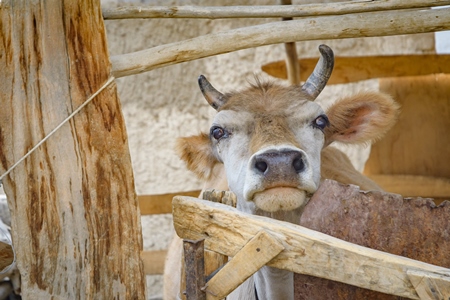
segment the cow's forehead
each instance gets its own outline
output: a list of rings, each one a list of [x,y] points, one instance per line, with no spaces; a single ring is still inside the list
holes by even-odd
[[[234,127],[245,127],[248,122],[248,121],[253,119],[254,118],[252,113],[251,112],[243,111],[227,110],[223,110],[219,112],[218,113],[214,118],[213,125],[231,125]]]
[[[287,87],[278,85],[271,83],[264,83],[256,82],[258,83],[242,91],[225,94],[226,102],[221,109],[239,110],[239,111],[243,110],[251,112],[262,111],[271,111],[273,112],[281,110],[291,106],[296,106],[300,103],[306,102],[308,100],[312,100],[297,86],[291,86]]]
[[[228,109],[221,109],[214,119],[214,123],[221,124],[232,124],[235,126],[243,126],[249,122],[260,122],[263,120],[282,118],[286,121],[290,119],[300,120],[304,119],[306,121],[323,113],[321,106],[314,102],[306,100],[297,100],[293,101],[288,101],[282,104],[285,105],[264,105],[264,102],[254,102],[255,106],[243,106],[239,105],[235,106],[227,106]]]

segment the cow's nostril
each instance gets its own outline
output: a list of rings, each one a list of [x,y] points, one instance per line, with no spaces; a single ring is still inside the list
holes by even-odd
[[[263,173],[267,170],[268,166],[266,162],[261,160],[255,163],[255,168],[258,170],[262,173]]]
[[[303,161],[301,157],[298,157],[294,159],[293,164],[294,170],[298,173],[302,172],[303,171],[305,166]]]

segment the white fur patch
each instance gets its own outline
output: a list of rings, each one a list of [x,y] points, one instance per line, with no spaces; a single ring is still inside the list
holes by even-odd
[[[254,194],[253,200],[256,206],[260,209],[267,212],[290,211],[298,208],[306,204],[306,193],[304,190],[300,190],[296,188],[286,187],[276,187],[278,188],[273,188],[260,192]]]

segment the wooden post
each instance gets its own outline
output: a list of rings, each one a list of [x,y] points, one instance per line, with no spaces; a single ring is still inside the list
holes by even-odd
[[[205,285],[204,253],[204,240],[198,240],[194,241],[190,240],[183,240],[184,254],[185,265],[186,283],[186,300],[206,300],[206,294],[202,289]]]
[[[295,42],[284,43],[286,54],[286,63],[287,77],[291,85],[296,85],[300,83],[300,66],[298,62],[298,58],[296,46]],[[281,5],[292,5],[292,0],[281,0]],[[285,17],[281,20],[286,21],[294,20],[293,17]]]
[[[12,235],[19,269],[22,276],[22,292],[25,299],[145,299],[145,285],[143,268],[140,257],[142,239],[138,207],[124,121],[114,82],[8,175],[3,181],[12,217]],[[105,83],[111,75],[111,69],[99,1],[78,1],[40,0],[26,1],[2,0],[0,14],[0,101],[0,170],[2,174]]]

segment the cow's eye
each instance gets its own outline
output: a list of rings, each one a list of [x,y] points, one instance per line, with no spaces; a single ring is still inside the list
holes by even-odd
[[[313,126],[321,130],[324,130],[325,128],[325,127],[329,126],[329,121],[326,115],[320,115],[320,116],[316,118],[313,122]]]
[[[226,136],[227,134],[227,132],[223,128],[216,126],[211,128],[210,134],[214,139],[218,140]]]

